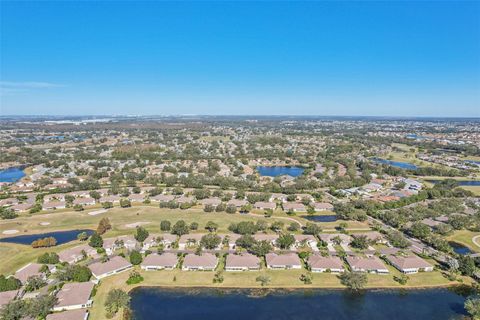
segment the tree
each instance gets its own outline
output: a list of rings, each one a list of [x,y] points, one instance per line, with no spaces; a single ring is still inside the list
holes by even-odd
[[[192,222],[189,227],[191,231],[192,230],[197,230],[199,226],[197,222]]]
[[[12,301],[5,305],[0,308],[0,319],[9,320],[20,320],[25,318],[28,316],[28,312],[27,305],[25,301],[26,300],[12,300]]]
[[[218,224],[212,221],[208,221],[206,224],[205,229],[206,229],[210,232],[215,232],[217,230],[218,226]]]
[[[265,286],[269,284],[271,281],[271,277],[266,275],[261,275],[256,278],[256,281],[261,283],[261,286]]]
[[[135,239],[140,242],[142,242],[146,240],[149,235],[149,233],[145,228],[141,226],[137,226],[136,231],[136,232],[134,235]]]
[[[41,295],[33,299],[29,300],[27,303],[27,314],[32,318],[37,318],[44,319],[50,312],[52,308],[56,305],[58,300],[55,296],[51,295]]]
[[[21,286],[21,281],[12,276],[7,278],[3,275],[0,275],[0,292],[16,290],[20,288]]]
[[[460,256],[458,260],[459,265],[458,270],[464,275],[469,276],[473,276],[476,270],[475,260],[472,258],[468,256]]]
[[[252,235],[243,235],[237,239],[235,243],[238,246],[247,249],[251,248],[256,242]]]
[[[221,271],[217,271],[215,274],[213,279],[213,283],[223,283],[224,279],[223,274]]]
[[[236,208],[234,205],[227,205],[226,210],[225,208],[226,213],[233,214],[235,213],[237,209]]]
[[[476,295],[478,296],[472,296],[467,299],[464,304],[465,308],[470,315],[471,315],[474,320],[476,320],[480,319],[480,296]]]
[[[211,233],[210,233],[203,236],[202,237],[200,241],[200,244],[203,248],[212,250],[216,248],[220,245],[221,241],[221,239],[218,235]]]
[[[370,243],[366,235],[355,236],[354,238],[350,243],[351,246],[358,249],[364,250],[368,248],[370,244]]]
[[[408,282],[409,278],[407,275],[403,274],[399,275],[401,276],[394,276],[393,279],[397,282],[402,285],[404,285]]]
[[[312,284],[312,280],[313,278],[311,274],[312,273],[308,273],[306,274],[301,274],[300,278],[300,282],[301,281],[305,284]]]
[[[205,205],[203,210],[208,213],[210,212],[214,212],[215,210],[215,208],[211,205],[207,204],[209,205]]]
[[[342,284],[346,286],[350,289],[354,291],[356,291],[360,290],[364,288],[368,281],[366,274],[357,272],[343,272],[339,277],[340,279]]]
[[[46,252],[37,258],[37,262],[41,264],[55,264],[59,263],[59,255],[53,252],[49,253]]]
[[[160,223],[160,230],[166,232],[164,231],[169,231],[171,228],[171,222],[167,220],[162,220]]]
[[[107,314],[107,318],[112,318],[121,308],[125,308],[129,306],[130,301],[130,297],[127,293],[120,289],[112,289],[108,292],[107,297],[105,302],[105,306]]]
[[[82,232],[77,235],[77,239],[80,241],[86,241],[88,238],[88,234],[86,232]]]
[[[32,242],[32,244],[31,244],[33,248],[47,247],[51,247],[56,245],[57,243],[56,239],[53,237],[45,237],[47,238],[38,239]]]
[[[7,208],[2,208],[4,207],[0,208],[0,218],[3,219],[13,219],[19,216],[18,215],[14,210]]]
[[[101,236],[97,233],[93,233],[93,234],[90,238],[89,245],[94,248],[102,248],[103,244],[103,240]]]
[[[189,228],[184,220],[178,220],[172,228],[171,233],[176,235],[181,236],[189,233]]]
[[[84,207],[83,206],[79,204],[75,204],[73,207],[74,211],[83,211],[84,209]]]
[[[104,209],[108,209],[113,208],[113,203],[111,202],[104,202],[103,201],[102,206]]]
[[[229,230],[238,234],[243,234],[241,235],[250,234],[254,234],[257,230],[257,226],[251,221],[243,221],[239,223],[233,223],[229,226]]]
[[[264,256],[272,250],[272,246],[271,245],[268,241],[264,240],[256,242],[255,242],[251,248],[250,247],[249,252],[259,257],[263,257]]]
[[[143,281],[144,279],[140,274],[138,271],[134,270],[129,274],[129,277],[126,282],[129,285],[133,284],[137,284]]]
[[[110,223],[109,218],[105,217],[101,219],[98,225],[97,230],[96,229],[97,234],[102,235],[107,231],[111,229],[112,227]]]
[[[430,234],[431,232],[430,227],[422,223],[417,222],[412,225],[408,231],[408,233],[412,236],[416,238],[422,239],[426,239]]]
[[[309,222],[307,222],[305,227],[304,229],[304,233],[306,234],[313,235],[317,235],[321,233],[322,229],[322,228],[315,223]]]
[[[295,239],[293,235],[285,233],[281,233],[283,234],[280,234],[276,241],[276,244],[282,249],[288,249],[295,243]]]
[[[140,252],[136,250],[133,250],[130,254],[130,262],[134,265],[138,265],[143,261],[142,256]]]
[[[63,281],[88,282],[91,278],[92,274],[90,270],[87,266],[77,265],[68,265],[63,269],[59,270],[55,275],[58,280]]]
[[[39,289],[47,284],[45,280],[42,277],[38,276],[30,276],[27,280],[24,290],[27,292],[32,292]]]
[[[120,205],[122,208],[126,208],[131,207],[131,202],[127,199],[121,199],[120,201]]]
[[[272,230],[276,232],[280,232],[283,228],[284,227],[284,223],[280,221],[276,221],[272,223],[270,227],[271,229]]]
[[[300,228],[300,224],[296,222],[292,222],[292,224],[291,222],[288,228],[288,231],[294,232],[299,230]]]

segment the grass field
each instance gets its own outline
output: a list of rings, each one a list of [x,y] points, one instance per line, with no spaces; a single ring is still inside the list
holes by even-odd
[[[344,288],[336,274],[322,273],[313,273],[313,280],[311,285],[305,285],[300,280],[301,275],[308,271],[304,269],[298,270],[267,270],[243,272],[223,272],[224,282],[220,284],[213,284],[213,279],[215,272],[187,272],[176,269],[169,271],[153,271],[145,272],[139,270],[144,278],[143,282],[137,285],[127,286],[125,283],[128,277],[129,271],[102,280],[94,300],[93,306],[91,310],[91,319],[105,319],[104,304],[108,291],[114,288],[124,288],[124,290],[130,290],[138,286],[181,287],[202,287],[235,288],[261,288],[260,283],[255,280],[258,275],[268,275],[271,279],[271,283],[266,287],[271,288],[291,289],[300,288]],[[368,275],[368,283],[367,288],[411,288],[432,286],[449,286],[457,283],[448,280],[438,271],[409,275],[409,280],[407,284],[403,286],[393,280],[393,276],[401,275],[397,270],[389,266],[390,275]],[[119,315],[114,319],[120,319]]]

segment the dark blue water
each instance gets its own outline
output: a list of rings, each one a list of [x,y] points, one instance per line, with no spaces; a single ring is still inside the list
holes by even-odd
[[[4,238],[0,239],[0,242],[4,242],[29,245],[34,241],[38,239],[49,237],[54,237],[57,241],[57,245],[63,244],[77,239],[78,234],[82,232],[86,232],[89,236],[93,234],[94,230],[83,229],[77,230],[61,231],[45,233],[40,234],[24,235],[17,236]]]
[[[470,249],[469,248],[464,246],[461,244],[454,242],[449,242],[449,244],[453,249],[454,252],[461,255],[466,255],[472,253]]]
[[[10,169],[0,170],[0,182],[15,182],[19,180],[25,176],[25,175],[24,171],[20,168],[8,168]]]
[[[446,289],[410,290],[374,290],[356,294],[343,290],[296,290],[283,293],[277,291],[261,297],[251,297],[251,290],[189,289],[167,289],[142,287],[132,290],[131,295],[131,306],[136,320],[158,319],[167,320],[191,319],[200,320],[224,319],[233,320],[255,319],[264,320],[276,319],[281,320],[309,319],[336,320],[340,319],[371,320],[379,319],[398,320],[412,319],[433,320],[451,319],[466,314],[463,306],[464,302],[464,297]]]
[[[417,170],[418,168],[416,165],[406,162],[393,161],[379,158],[372,158],[372,161],[383,164],[391,165],[391,166],[403,169],[412,170]]]
[[[304,169],[300,167],[294,167],[296,166],[291,167],[287,166],[259,166],[258,165],[257,170],[261,176],[269,176],[274,177],[284,175],[289,175],[293,177],[296,177],[301,175],[304,171]]]
[[[458,186],[480,186],[480,180],[456,180]],[[443,180],[425,180],[428,182],[436,184],[442,181]]]
[[[316,222],[332,222],[337,221],[337,216],[335,215],[303,215],[305,216],[301,216],[305,219]]]

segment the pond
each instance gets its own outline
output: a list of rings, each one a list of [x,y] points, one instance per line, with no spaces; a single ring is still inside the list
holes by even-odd
[[[459,243],[455,242],[449,242],[449,244],[453,249],[455,253],[462,255],[466,255],[472,253],[470,249],[467,247]]]
[[[435,320],[450,319],[466,314],[463,306],[465,297],[447,289],[403,290],[371,290],[360,293],[354,293],[344,290],[294,290],[286,291],[280,290],[272,291],[266,295],[258,296],[258,290],[210,289],[206,288],[194,289],[169,289],[146,287],[140,287],[131,292],[131,306],[135,320],[158,319],[168,320],[187,319],[204,320],[219,319],[239,320],[250,319],[276,319],[280,320],[311,319],[342,319],[371,320],[380,319],[399,320],[410,319]]]
[[[49,237],[54,237],[57,241],[57,246],[77,239],[78,234],[82,232],[86,232],[89,236],[93,234],[94,230],[84,229],[74,230],[51,232],[38,234],[21,235],[12,237],[10,237],[0,239],[0,242],[4,242],[29,245],[34,241],[38,239]]]
[[[9,183],[18,181],[19,180],[25,176],[25,174],[22,168],[9,168],[4,170],[0,170],[0,182],[9,182]]]
[[[372,158],[372,161],[382,164],[386,164],[395,167],[408,170],[417,170],[418,168],[417,166],[411,163],[406,162],[402,162],[389,160],[378,158]]]
[[[335,215],[305,215],[301,217],[304,218],[304,219],[316,222],[333,222],[337,221],[337,216]]]
[[[456,180],[457,185],[460,186],[480,186],[480,180]],[[443,180],[424,180],[431,183],[436,184],[442,181]]]
[[[293,166],[259,166],[258,165],[257,170],[261,176],[266,176],[275,177],[283,175],[288,175],[294,177],[300,176],[304,171],[304,168]]]

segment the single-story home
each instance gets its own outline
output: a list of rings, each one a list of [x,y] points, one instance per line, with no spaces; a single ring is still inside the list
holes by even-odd
[[[275,210],[276,208],[276,203],[274,202],[270,202],[258,201],[260,202],[255,202],[254,207],[255,209],[266,210]]]
[[[47,277],[45,273],[40,272],[41,267],[42,269],[43,264],[35,263],[30,263],[16,271],[14,277],[18,279],[23,283],[21,284],[25,284],[30,277],[34,276],[38,276],[44,279],[45,281]],[[52,273],[56,271],[56,267],[53,265],[47,265],[49,269]]]
[[[198,245],[201,239],[205,234],[185,234],[180,237],[178,241],[179,249],[182,250],[195,245]]]
[[[378,257],[374,256],[360,257],[362,256],[347,256],[346,260],[353,272],[362,272],[382,274],[387,274],[389,273],[388,269],[382,261]]]
[[[103,240],[103,247],[108,255],[112,255],[116,249],[126,248],[128,250],[134,250],[139,249],[139,244],[133,235],[123,235],[125,236],[121,236],[114,238],[108,238]]]
[[[73,204],[76,205],[80,205],[84,206],[95,205],[95,203],[96,203],[94,198],[86,197],[84,198],[77,198],[73,200]]]
[[[266,260],[267,268],[272,269],[301,269],[302,265],[300,259],[296,253],[277,254],[275,253],[269,253],[265,256]]]
[[[121,198],[120,196],[116,195],[104,195],[106,196],[102,196],[99,200],[100,203],[104,203],[109,202],[113,204],[118,203],[120,202]]]
[[[172,253],[164,253],[160,255],[158,254],[150,254],[146,257],[141,264],[141,270],[160,270],[165,269],[170,270],[176,267],[178,262],[178,258],[176,254]]]
[[[371,243],[385,243],[387,242],[383,235],[377,231],[367,231],[369,232],[354,233],[350,235],[354,238],[357,238],[361,236],[365,236]]]
[[[200,200],[200,203],[204,206],[213,206],[211,207],[215,208],[222,203],[221,199],[217,198],[208,198]]]
[[[204,253],[200,255],[191,254],[187,254],[184,259],[182,267],[182,270],[189,271],[211,271],[215,269],[218,263],[218,258],[214,254],[208,253]]]
[[[320,203],[316,202],[314,204],[313,202],[313,207],[316,212],[327,211],[333,211],[334,208],[332,204],[323,202]]]
[[[133,193],[135,194],[131,194],[127,197],[129,201],[134,202],[143,202],[145,199],[145,195],[141,194],[137,194]]]
[[[295,202],[286,202],[282,204],[282,206],[284,211],[302,212],[306,212],[307,211],[304,204]]]
[[[53,308],[52,311],[72,310],[76,309],[87,308],[92,305],[92,301],[90,297],[95,284],[91,282],[85,282],[77,283],[68,283],[64,284],[62,288],[56,293],[57,302]]]
[[[12,290],[10,291],[6,291],[0,292],[0,310],[1,308],[1,307],[9,303],[18,297],[20,290]]]
[[[412,253],[406,254],[401,254],[399,253],[395,255],[386,255],[385,258],[388,262],[400,271],[406,274],[412,274],[420,272],[429,272],[433,271],[433,266],[429,263],[423,259]]]
[[[339,257],[333,256],[323,256],[319,254],[312,254],[308,259],[308,264],[312,272],[325,272],[329,271],[333,273],[340,273],[345,271],[345,269],[342,261]]]
[[[157,195],[149,198],[151,202],[155,202],[164,203],[172,201],[176,198],[175,197],[174,195],[169,195],[159,194]]]
[[[237,208],[242,208],[240,207],[244,206],[248,204],[248,201],[247,201],[243,199],[231,199],[231,200],[227,202],[227,206],[233,206]]]
[[[101,255],[98,254],[96,249],[91,247],[88,245],[84,244],[84,245],[77,246],[72,248],[70,248],[63,250],[58,253],[60,262],[66,262],[70,264],[75,263],[83,259],[84,258],[84,254],[82,253],[85,253],[87,257],[97,258]]]
[[[92,263],[94,264],[89,265],[89,269],[91,270],[93,275],[98,279],[101,279],[108,276],[122,272],[131,268],[133,265],[124,258],[120,256],[115,256],[106,262],[102,263],[103,262]]]
[[[307,235],[303,234],[299,235],[297,234],[295,235],[294,236],[295,242],[294,244],[295,248],[299,248],[305,245],[309,246],[313,251],[318,251],[317,245],[318,243],[317,239],[312,235]]]
[[[64,201],[49,201],[51,202],[46,202],[42,205],[42,209],[45,210],[58,209],[62,209],[66,208],[66,202]]]
[[[163,245],[164,248],[171,248],[172,244],[177,241],[177,237],[176,235],[168,234],[164,233],[166,234],[154,235],[150,234],[144,241],[142,250],[148,250],[152,247],[154,247],[159,245]]]
[[[225,271],[241,271],[260,270],[260,260],[257,256],[247,253],[242,254],[231,254],[227,255],[225,267]]]
[[[77,310],[73,310],[67,311],[54,313],[47,315],[46,320],[87,320],[89,315],[88,311],[85,309],[75,309]]]

